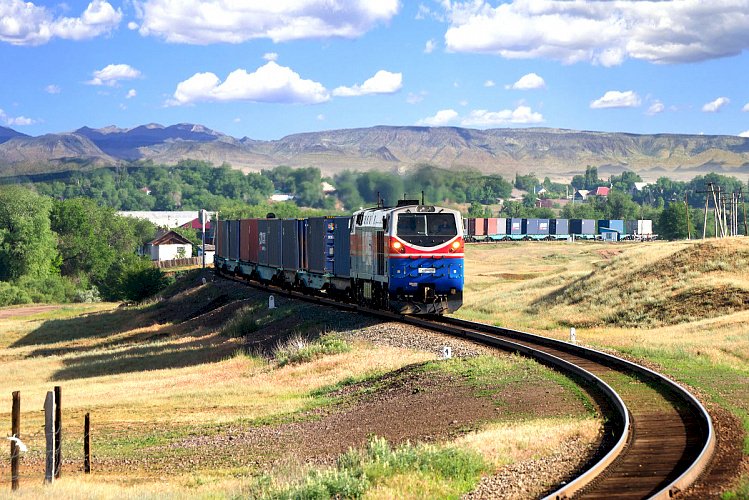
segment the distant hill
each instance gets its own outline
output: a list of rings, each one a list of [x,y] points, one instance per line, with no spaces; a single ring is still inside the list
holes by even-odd
[[[183,159],[205,160],[217,165],[226,163],[246,171],[274,167],[279,165],[319,167],[326,175],[346,169],[360,170],[403,171],[421,163],[428,163],[445,168],[473,168],[485,173],[496,173],[510,177],[517,173],[529,173],[556,178],[567,177],[585,170],[586,166],[596,166],[602,176],[630,170],[652,179],[665,175],[675,178],[689,178],[712,171],[730,175],[749,174],[749,139],[740,137],[674,134],[644,135],[540,128],[479,130],[453,127],[405,127],[383,126],[295,134],[274,141],[262,141],[245,138],[238,139],[196,124],[179,124],[166,127],[155,123],[128,129],[110,127],[99,129],[83,127],[73,132],[31,137],[0,126],[0,176],[44,173],[109,165],[138,160],[150,160],[157,164],[172,165]]]

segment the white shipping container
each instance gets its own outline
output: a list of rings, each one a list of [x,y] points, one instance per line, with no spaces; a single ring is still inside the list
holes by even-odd
[[[642,219],[640,220],[627,221],[626,233],[634,235],[653,235],[653,225],[652,220],[646,220]]]

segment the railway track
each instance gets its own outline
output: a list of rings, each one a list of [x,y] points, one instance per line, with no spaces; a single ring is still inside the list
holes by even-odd
[[[711,459],[716,441],[711,419],[704,407],[686,390],[666,377],[644,367],[609,354],[569,343],[518,331],[450,318],[428,318],[405,316],[364,308],[319,297],[309,297],[297,292],[251,283],[251,285],[279,294],[397,321],[465,338],[527,356],[585,381],[607,413],[606,432],[603,448],[592,463],[573,480],[548,493],[548,499],[579,498],[649,498],[664,499],[676,497],[696,481]]]

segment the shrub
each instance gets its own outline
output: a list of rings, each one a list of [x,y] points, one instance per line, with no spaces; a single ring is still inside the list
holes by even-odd
[[[326,334],[314,341],[310,342],[299,334],[297,333],[284,342],[278,344],[274,350],[273,355],[280,367],[289,364],[308,362],[324,355],[344,353],[350,351],[351,347],[343,339],[336,335]]]
[[[7,282],[0,281],[0,307],[12,305],[27,304],[33,302],[27,291],[17,286]]]

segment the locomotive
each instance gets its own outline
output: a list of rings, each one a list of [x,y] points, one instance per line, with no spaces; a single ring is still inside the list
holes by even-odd
[[[464,273],[464,240],[461,214],[456,210],[421,204],[416,200],[401,200],[396,207],[378,207],[359,210],[349,217],[314,217],[303,219],[250,219],[219,221],[216,234],[217,250],[214,262],[217,271],[313,294],[320,294],[370,307],[406,314],[442,314],[456,311],[462,304]]]

